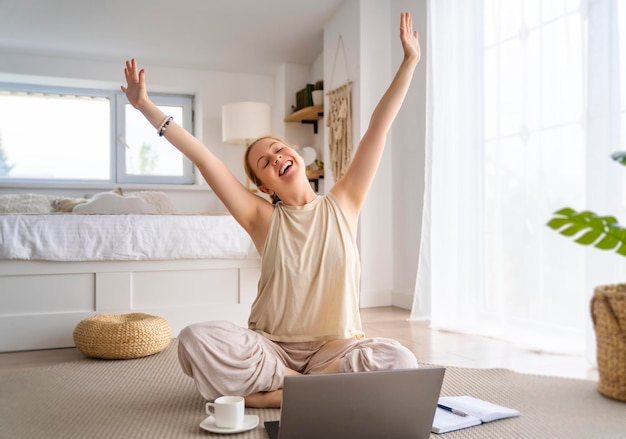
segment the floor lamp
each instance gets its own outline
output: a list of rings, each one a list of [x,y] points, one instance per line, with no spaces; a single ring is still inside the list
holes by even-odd
[[[223,105],[222,110],[222,142],[237,145],[243,145],[247,148],[251,142],[260,137],[270,134],[271,128],[270,106],[268,104],[256,102],[237,102]],[[250,179],[246,176],[246,188],[251,190],[250,183]]]

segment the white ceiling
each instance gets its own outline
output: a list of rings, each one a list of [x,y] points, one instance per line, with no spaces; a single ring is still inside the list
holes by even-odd
[[[284,63],[312,64],[323,51],[323,27],[344,0],[0,0],[0,51],[113,61],[117,62],[134,56],[140,58],[141,63],[185,68],[254,73],[273,73],[277,65]]]

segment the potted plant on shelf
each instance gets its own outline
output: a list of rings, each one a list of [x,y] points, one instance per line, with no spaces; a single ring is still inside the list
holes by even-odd
[[[591,303],[591,313],[596,335],[598,370],[599,374],[598,391],[605,396],[622,401],[626,401],[626,283],[610,285],[602,285],[595,288]],[[546,225],[565,236],[573,238],[576,243],[583,245],[591,245],[602,250],[613,250],[619,255],[626,257],[626,229],[618,223],[617,219],[611,216],[599,216],[591,211],[578,212],[567,207],[554,212],[553,217]],[[611,158],[626,167],[626,150],[611,154]]]

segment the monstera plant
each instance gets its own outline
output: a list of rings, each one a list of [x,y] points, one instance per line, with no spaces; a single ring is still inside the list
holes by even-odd
[[[591,211],[583,211],[579,212],[569,207],[565,207],[553,213],[553,218],[546,224],[551,228],[568,237],[576,237],[575,242],[582,245],[592,245],[597,248],[603,250],[614,250],[618,254],[626,257],[626,229],[619,224],[616,218],[609,216],[599,216]],[[611,158],[622,165],[626,166],[626,151],[620,151],[612,154]]]

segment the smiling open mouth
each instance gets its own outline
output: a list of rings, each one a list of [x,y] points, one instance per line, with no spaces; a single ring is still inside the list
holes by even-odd
[[[279,172],[279,176],[280,176],[284,175],[287,170],[293,165],[293,161],[289,160],[285,162]]]

